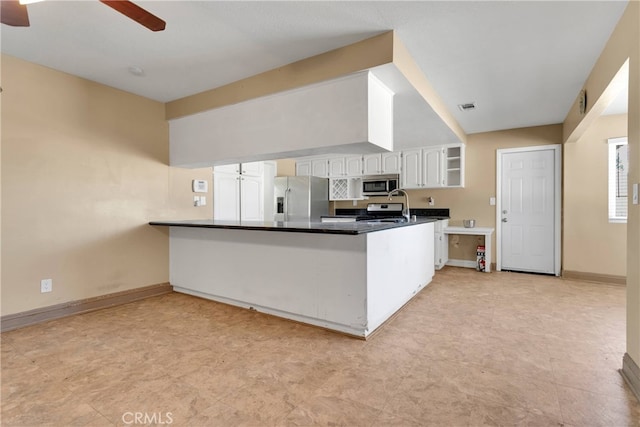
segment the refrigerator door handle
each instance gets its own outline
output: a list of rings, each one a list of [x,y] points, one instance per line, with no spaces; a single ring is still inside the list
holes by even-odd
[[[284,200],[284,220],[286,223],[289,219],[288,210],[288,204],[289,206],[288,200],[288,196],[291,189],[287,187],[285,190],[284,195],[285,195]]]

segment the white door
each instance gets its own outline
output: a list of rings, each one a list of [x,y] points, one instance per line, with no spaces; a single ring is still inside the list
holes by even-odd
[[[499,182],[499,210],[497,215],[499,231],[499,262],[501,270],[559,274],[559,178],[559,149],[554,146],[547,149],[535,149],[530,151],[518,150],[498,150],[498,159],[500,171]]]

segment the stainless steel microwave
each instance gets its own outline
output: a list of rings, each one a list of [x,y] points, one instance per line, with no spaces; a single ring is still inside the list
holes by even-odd
[[[399,175],[381,175],[377,176],[372,176],[364,177],[362,181],[362,192],[363,196],[385,196],[395,189],[399,188]]]

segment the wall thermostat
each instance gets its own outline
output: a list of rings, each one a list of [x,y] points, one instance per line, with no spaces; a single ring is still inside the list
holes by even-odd
[[[193,192],[200,193],[206,193],[208,190],[208,182],[205,180],[193,180],[192,183],[192,188]]]

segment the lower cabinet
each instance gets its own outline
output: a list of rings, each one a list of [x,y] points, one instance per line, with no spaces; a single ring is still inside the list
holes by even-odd
[[[444,230],[448,225],[449,219],[445,220],[440,220],[435,223],[434,232],[434,242],[435,246],[434,255],[434,260],[435,270],[441,270],[448,261],[448,237],[444,234]]]

